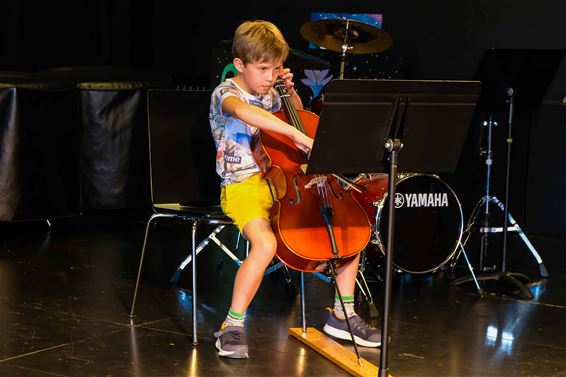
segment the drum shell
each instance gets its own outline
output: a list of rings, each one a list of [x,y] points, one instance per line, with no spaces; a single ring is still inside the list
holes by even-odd
[[[399,270],[410,273],[426,273],[434,271],[441,267],[453,257],[461,240],[463,228],[463,216],[460,203],[454,191],[436,175],[409,173],[411,174],[400,174],[396,183],[396,201],[393,255],[393,264]],[[364,197],[372,202],[366,202],[365,208],[374,207],[375,216],[369,219],[375,219],[374,226],[374,236],[366,251],[368,262],[375,267],[382,265],[385,249],[388,224],[388,209],[389,205],[387,187],[381,197],[376,200],[372,195],[382,189],[384,182],[383,178],[368,179],[365,183],[373,188],[366,187],[366,191],[371,192]],[[405,203],[400,204],[403,199]]]
[[[388,174],[381,174],[359,175],[353,182],[364,187],[366,191],[360,192],[353,190],[352,192],[354,197],[361,205],[370,220],[374,225],[377,214],[377,207],[380,201],[388,191]]]

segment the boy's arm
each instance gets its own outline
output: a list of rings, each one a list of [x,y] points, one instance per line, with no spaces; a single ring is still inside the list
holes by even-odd
[[[222,103],[222,111],[235,117],[250,125],[264,130],[278,133],[289,137],[300,150],[309,153],[312,148],[313,140],[292,126],[288,124],[269,112],[259,107],[245,103],[235,96],[228,96]],[[296,98],[299,96],[295,94]]]

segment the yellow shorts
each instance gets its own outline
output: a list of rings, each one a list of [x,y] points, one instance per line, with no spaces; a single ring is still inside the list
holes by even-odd
[[[261,173],[254,175],[242,182],[234,183],[222,187],[221,192],[221,207],[224,213],[233,220],[238,229],[242,232],[245,225],[248,221],[258,217],[269,219],[269,211],[273,204],[273,199],[267,181],[261,177]]]

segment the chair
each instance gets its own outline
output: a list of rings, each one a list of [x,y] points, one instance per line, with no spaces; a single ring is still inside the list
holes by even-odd
[[[160,89],[149,89],[147,95],[151,197],[153,213],[147,222],[135,286],[132,298],[130,314],[131,319],[135,316],[135,306],[150,230],[153,223],[159,219],[166,218],[192,222],[191,241],[191,253],[183,260],[169,281],[175,283],[186,266],[192,262],[192,302],[193,344],[197,345],[197,302],[196,257],[212,240],[238,266],[243,262],[216,236],[228,226],[234,226],[232,220],[223,214],[219,206],[220,188],[220,180],[215,171],[215,150],[208,119],[211,91],[187,91]],[[200,224],[215,226],[207,237],[197,245],[196,240],[197,230]],[[280,261],[266,270],[264,276],[284,265]],[[287,281],[290,282],[289,272],[285,269]]]
[[[226,227],[234,224],[223,214],[219,206],[219,179],[215,172],[215,151],[208,121],[208,111],[211,91],[184,91],[152,89],[147,94],[151,199],[153,213],[147,222],[134,291],[131,304],[130,317],[135,317],[135,306],[145,255],[148,245],[149,235],[152,224],[158,220],[166,218],[192,222],[191,248],[192,272],[192,298],[193,344],[197,344],[197,324],[196,309],[197,305],[196,264],[196,255],[212,240],[239,265],[241,261],[216,236]],[[196,235],[199,224],[217,225],[208,237],[196,246]],[[181,273],[178,268],[176,274]]]

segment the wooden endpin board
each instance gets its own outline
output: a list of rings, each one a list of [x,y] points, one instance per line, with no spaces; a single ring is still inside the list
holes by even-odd
[[[352,375],[358,377],[374,377],[378,376],[379,368],[365,359],[361,358],[361,365],[359,364],[355,353],[344,347],[342,345],[326,336],[315,328],[307,327],[307,332],[303,333],[303,328],[289,328],[289,333],[300,341],[321,354],[328,359],[333,362]]]

